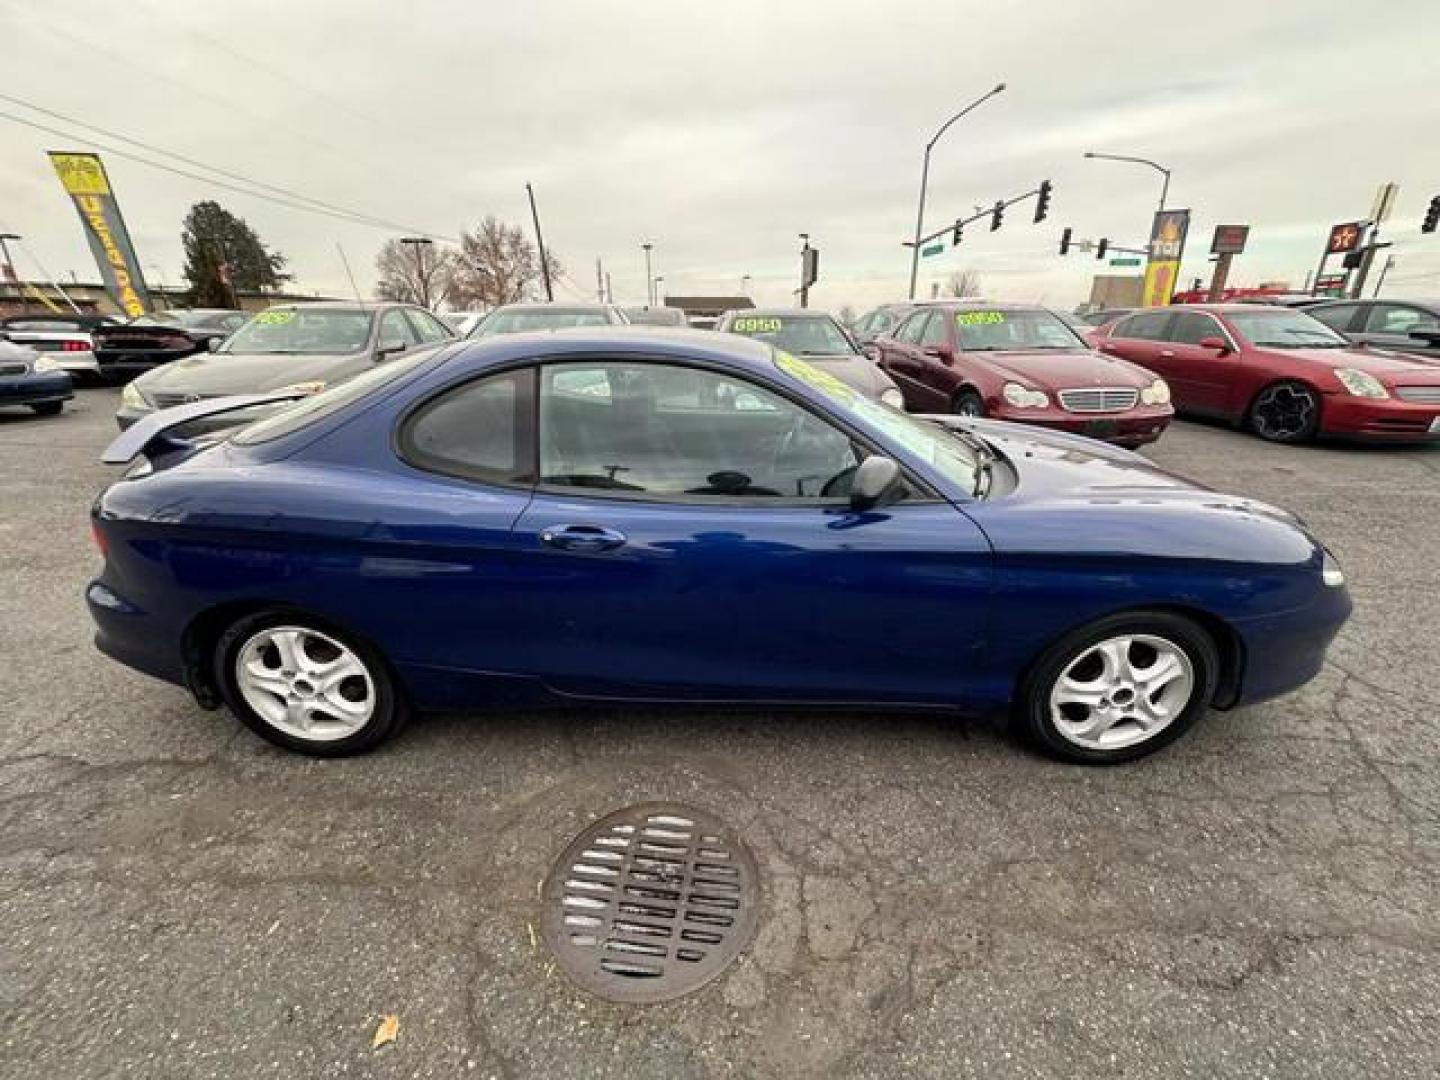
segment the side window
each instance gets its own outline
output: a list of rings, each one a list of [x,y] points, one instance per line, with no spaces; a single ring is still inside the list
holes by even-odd
[[[420,340],[400,309],[392,309],[385,312],[381,319],[378,348],[383,351],[399,347],[408,349]]]
[[[800,406],[753,383],[716,372],[673,365],[614,361],[551,363],[541,369],[539,389],[539,467],[541,484],[580,491],[683,501],[779,500],[838,501],[848,497],[849,482],[860,457],[848,436]]]
[[[230,331],[237,329],[247,321],[247,316],[238,313],[225,316],[221,321],[221,328]]]
[[[1342,333],[1349,329],[1359,305],[1351,304],[1343,304],[1312,309],[1306,309],[1306,312],[1332,329]]]
[[[427,312],[416,308],[406,310],[408,315],[421,342],[428,344],[448,340],[454,336],[445,326]]]
[[[1425,312],[1419,309],[1403,305],[1385,304],[1376,304],[1369,309],[1365,324],[1365,332],[1374,333],[1407,334],[1413,328],[1424,325],[1434,325],[1436,320]]]
[[[937,313],[926,324],[921,336],[920,343],[925,346],[943,345],[949,341],[947,331],[950,319]]]
[[[1221,337],[1225,336],[1217,323],[1209,315],[1193,312],[1179,312],[1175,317],[1166,335],[1167,340],[1182,344],[1197,345],[1205,338]]]
[[[1169,311],[1155,311],[1135,314],[1118,322],[1111,332],[1110,337],[1114,338],[1144,340],[1162,340],[1165,325],[1170,316]]]
[[[509,484],[533,482],[531,422],[534,378],[533,368],[480,378],[450,389],[429,400],[405,421],[398,439],[402,458],[419,468],[477,480]]]
[[[927,320],[931,317],[928,311],[917,311],[898,329],[894,336],[898,341],[912,344],[917,343],[923,334]]]

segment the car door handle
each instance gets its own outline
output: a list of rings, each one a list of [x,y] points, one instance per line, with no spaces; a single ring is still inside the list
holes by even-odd
[[[599,552],[611,550],[625,544],[627,537],[617,530],[595,525],[571,524],[547,527],[539,533],[540,541],[549,546],[568,551],[585,552]]]

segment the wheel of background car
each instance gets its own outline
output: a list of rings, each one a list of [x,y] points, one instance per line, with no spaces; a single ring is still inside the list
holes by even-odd
[[[387,664],[376,650],[338,628],[306,614],[276,610],[250,615],[233,624],[218,641],[213,655],[214,673],[226,704],[247,727],[279,746],[316,756],[335,757],[367,751],[393,735],[404,725],[405,710]]]
[[[1209,635],[1191,620],[1169,612],[1133,612],[1108,617],[1068,634],[1048,648],[1030,668],[1016,697],[1015,721],[1021,732],[1048,754],[1082,764],[1116,764],[1145,756],[1174,741],[1200,718],[1213,694],[1219,671],[1219,655]]]
[[[1321,406],[1318,393],[1305,384],[1292,381],[1274,383],[1261,390],[1248,410],[1248,425],[1255,434],[1269,441],[1284,443],[1303,443],[1313,438],[1319,426]]]
[[[983,400],[979,394],[972,389],[965,389],[958,393],[952,402],[952,413],[959,415],[977,417],[982,417],[986,414]]]
[[[46,402],[44,403],[33,404],[29,407],[38,415],[45,416],[51,416],[60,414],[63,408],[63,402]]]

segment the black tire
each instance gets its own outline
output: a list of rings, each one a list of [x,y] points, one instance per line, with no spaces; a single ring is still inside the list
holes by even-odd
[[[957,393],[951,404],[951,410],[953,414],[976,417],[985,417],[985,408],[983,399],[979,393],[972,389],[967,388]]]
[[[409,713],[389,665],[376,648],[349,632],[306,613],[275,609],[245,616],[228,628],[218,641],[212,653],[213,675],[225,704],[250,729],[268,741],[292,751],[318,757],[343,757],[367,752],[398,733],[407,721]],[[311,631],[345,647],[363,664],[374,695],[372,712],[361,728],[341,738],[325,739],[298,737],[275,726],[250,705],[237,680],[237,661],[243,649],[260,633],[278,627],[293,627]]]
[[[1247,425],[1254,434],[1265,440],[1285,444],[1298,444],[1312,440],[1319,428],[1321,413],[1320,396],[1314,389],[1299,381],[1284,381],[1267,386],[1259,392],[1247,411]]]
[[[42,416],[53,416],[61,413],[64,405],[63,401],[30,404],[29,408],[36,414]]]
[[[1106,617],[1065,635],[1046,649],[1030,667],[1019,686],[1014,703],[1013,721],[1019,733],[1046,754],[1064,760],[1085,765],[1114,765],[1147,756],[1179,738],[1205,713],[1220,675],[1220,659],[1215,643],[1207,632],[1191,620],[1172,613],[1139,611]],[[1188,699],[1176,717],[1142,740],[1112,749],[1082,745],[1061,731],[1052,713],[1051,693],[1060,677],[1101,643],[1114,638],[1131,635],[1162,639],[1182,651],[1189,660],[1193,685]],[[1121,723],[1111,729],[1124,735]]]

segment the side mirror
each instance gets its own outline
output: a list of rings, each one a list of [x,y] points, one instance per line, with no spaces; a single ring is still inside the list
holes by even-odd
[[[1224,338],[1217,336],[1209,336],[1201,339],[1198,343],[1199,347],[1216,351],[1218,355],[1226,355],[1231,351],[1229,345]]]
[[[375,357],[377,361],[386,359],[394,355],[404,352],[407,346],[403,341],[391,340],[386,341],[381,341],[377,347]]]
[[[872,455],[864,460],[856,469],[852,477],[850,496],[850,507],[857,511],[866,511],[893,501],[903,484],[903,477],[899,466],[893,459],[880,455]]]
[[[938,359],[943,363],[947,365],[953,365],[955,361],[955,355],[953,349],[948,345],[932,345],[924,347],[924,354]]]

